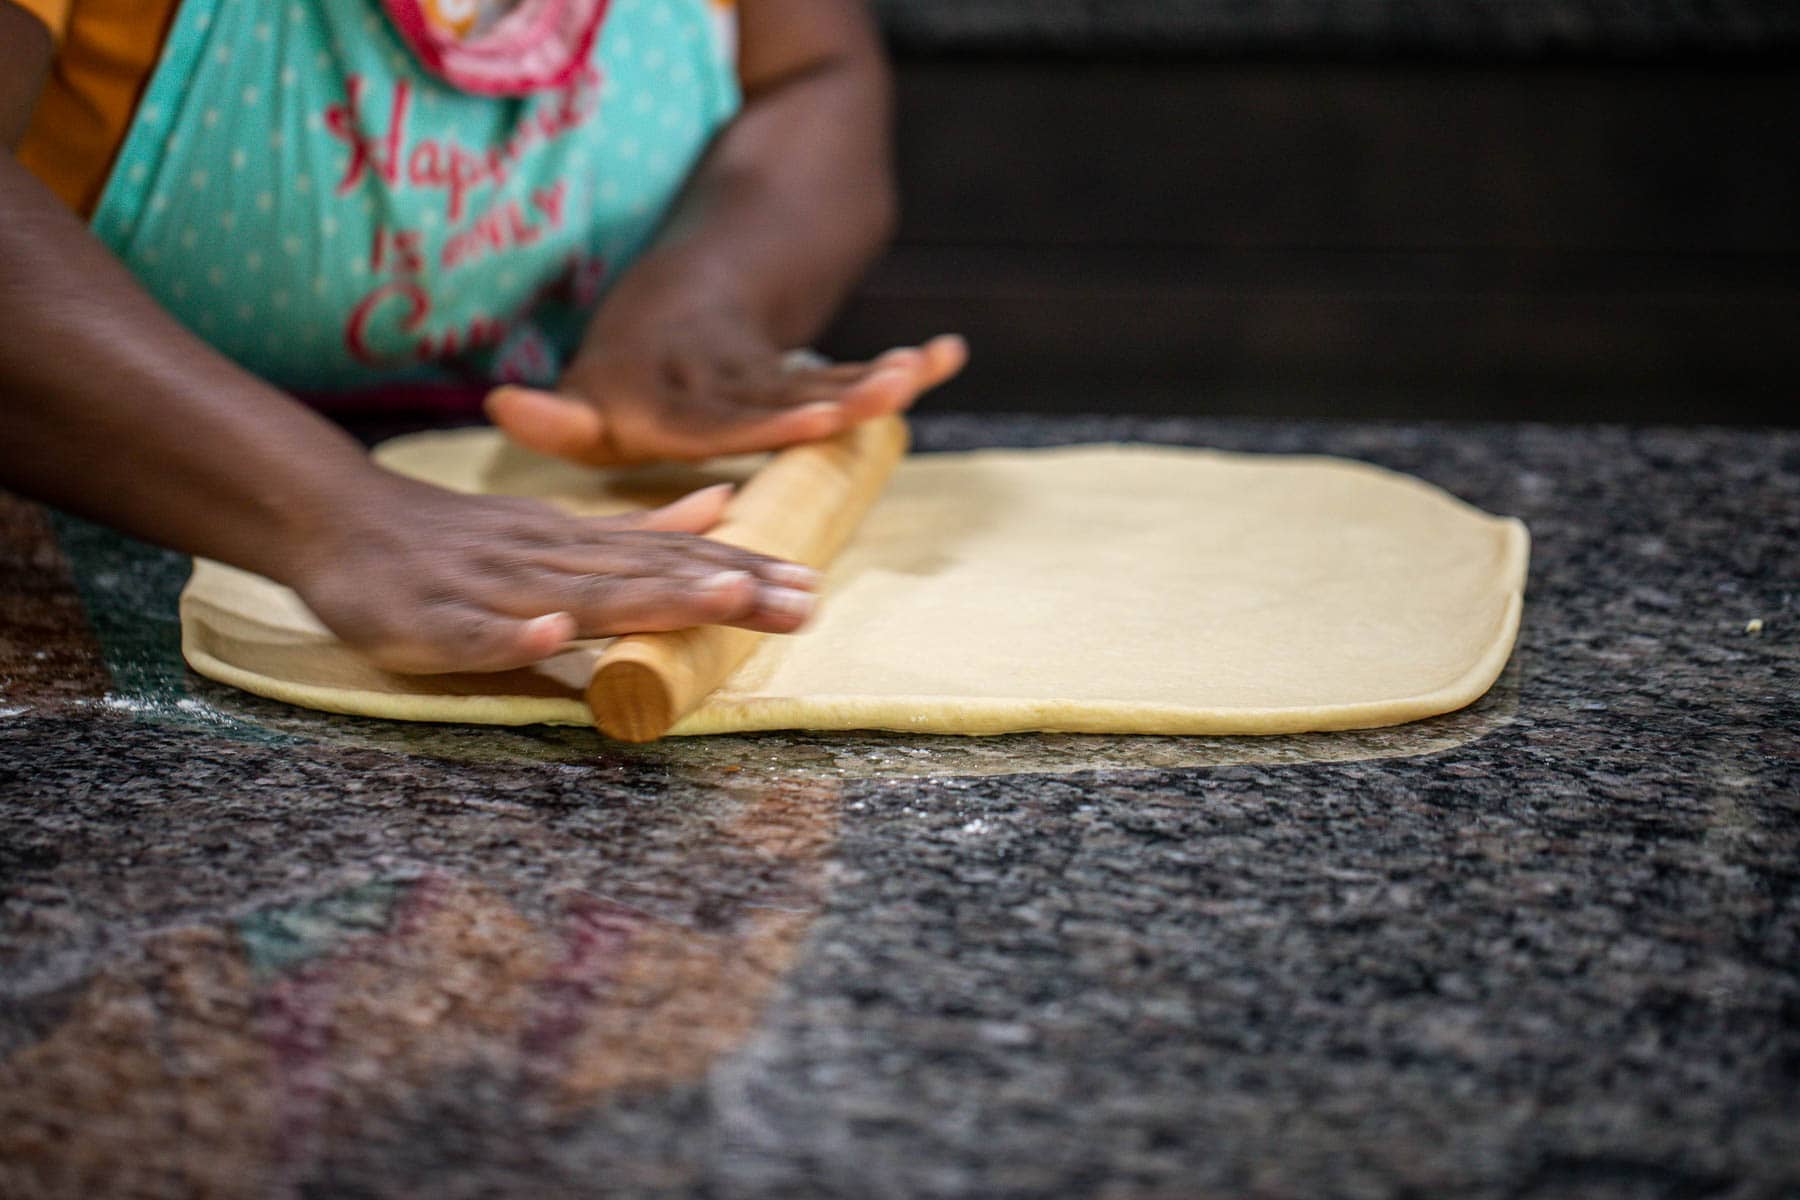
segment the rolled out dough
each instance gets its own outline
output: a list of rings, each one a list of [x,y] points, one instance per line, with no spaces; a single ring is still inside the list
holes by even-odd
[[[828,573],[820,617],[797,637],[768,637],[733,678],[672,732],[698,734],[789,728],[878,729],[955,734],[1043,731],[1184,734],[1267,734],[1391,725],[1460,708],[1483,695],[1506,663],[1518,628],[1529,538],[1519,520],[1489,516],[1426,483],[1364,464],[1327,458],[1258,456],[1147,446],[1099,446],[926,455],[905,459],[852,543]],[[333,638],[287,588],[202,559],[181,599],[184,654],[197,672],[261,695],[327,711],[397,719],[504,724],[589,723],[582,692],[604,641],[583,643],[536,668],[491,675],[408,677],[379,672]],[[457,489],[543,497],[578,512],[603,513],[659,502],[707,483],[748,477],[755,460],[730,460],[706,468],[595,472],[528,454],[486,429],[397,438],[376,451],[388,467]]]

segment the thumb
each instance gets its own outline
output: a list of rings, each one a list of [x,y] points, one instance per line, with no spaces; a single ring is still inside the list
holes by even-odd
[[[515,386],[503,386],[490,393],[483,404],[487,415],[511,440],[528,449],[556,457],[592,461],[602,457],[605,441],[605,420],[596,408],[580,400],[550,392]]]

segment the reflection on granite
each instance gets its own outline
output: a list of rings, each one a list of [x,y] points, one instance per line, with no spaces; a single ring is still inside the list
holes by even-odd
[[[288,710],[187,676],[173,652],[179,560],[59,517],[60,555],[34,509],[0,505],[0,1196],[1239,1196],[1766,1197],[1800,1191],[1800,651],[1800,434],[1019,418],[923,421],[926,448],[1124,438],[1352,455],[1418,474],[1533,527],[1533,571],[1519,651],[1501,686],[1473,710],[1398,730],[1285,739],[928,739],[788,734],[618,747],[582,731],[393,726]]]
[[[691,1085],[747,1035],[818,913],[822,857],[836,836],[838,803],[826,789],[772,788],[737,795],[687,827],[681,855],[626,852],[619,867],[552,836],[535,861],[582,859],[579,868],[535,872],[524,862],[500,888],[426,867],[377,873],[208,919],[146,931],[130,953],[109,956],[80,980],[37,990],[18,1011],[41,1028],[0,1066],[0,1178],[8,1195],[332,1194],[380,1185],[384,1155],[410,1156],[414,1140],[445,1135],[415,1105],[444,1087],[465,1087],[496,1115],[557,1127],[613,1095]],[[703,893],[685,885],[690,870],[710,881]],[[450,1194],[435,1184],[406,1194]],[[619,899],[614,876],[629,880]]]

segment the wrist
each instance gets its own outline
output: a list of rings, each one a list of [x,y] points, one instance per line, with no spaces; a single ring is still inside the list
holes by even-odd
[[[362,548],[388,540],[398,521],[415,506],[411,493],[427,485],[399,476],[362,456],[356,460],[336,462],[310,475],[302,484],[286,490],[277,503],[266,548],[270,563],[260,573],[298,590],[338,570]]]
[[[410,482],[374,464],[361,444],[335,424],[284,396],[256,407],[260,419],[252,426],[234,424],[207,453],[218,463],[218,472],[193,499],[215,516],[205,523],[215,547],[197,550],[291,586],[328,567],[347,545],[405,511],[404,489]]]
[[[588,326],[582,348],[634,343],[665,334],[671,329],[697,326],[736,327],[768,339],[771,322],[766,307],[740,274],[715,257],[669,250],[651,253],[628,270],[602,302]]]

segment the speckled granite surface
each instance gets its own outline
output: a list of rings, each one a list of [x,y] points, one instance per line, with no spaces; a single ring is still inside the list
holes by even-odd
[[[1533,527],[1534,559],[1521,645],[1503,683],[1473,710],[1394,731],[1265,740],[1010,738],[990,742],[786,735],[620,749],[576,731],[491,731],[381,725],[282,709],[184,675],[173,653],[178,560],[59,519],[60,554],[35,509],[0,503],[0,1195],[85,1196],[1311,1197],[1776,1197],[1800,1192],[1800,433],[945,419],[924,423],[927,447],[1126,438],[1346,454],[1416,473]]]

